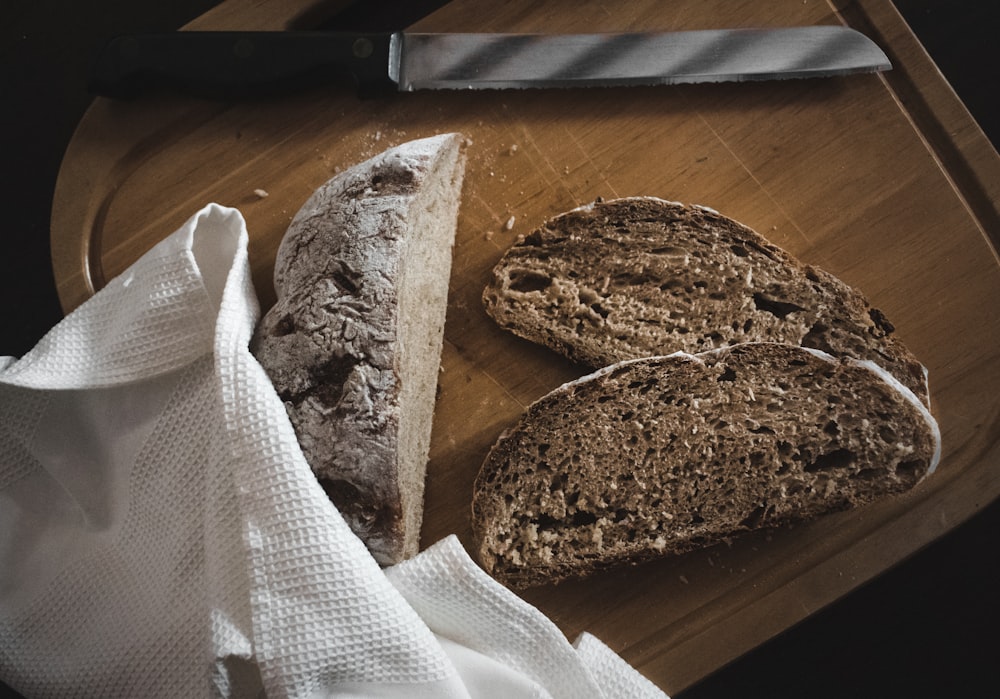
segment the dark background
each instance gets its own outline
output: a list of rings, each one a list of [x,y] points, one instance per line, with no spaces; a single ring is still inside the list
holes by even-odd
[[[969,522],[854,592],[674,698],[705,699],[712,697],[881,697],[1000,696],[1000,550],[996,534],[1000,529],[1000,502],[988,503]],[[0,157],[3,161],[0,195],[0,236],[5,252],[0,252],[0,355],[22,356],[61,316],[51,274],[48,244],[50,207],[57,173],[66,145],[91,99],[85,88],[95,51],[109,38],[120,33],[173,30],[217,4],[214,0],[4,0],[0,54]],[[989,0],[899,0],[895,3],[994,145],[1000,143],[1000,109],[997,105],[1000,4]],[[385,1],[382,14],[391,14],[406,3]],[[371,0],[360,5],[367,11],[381,4]]]

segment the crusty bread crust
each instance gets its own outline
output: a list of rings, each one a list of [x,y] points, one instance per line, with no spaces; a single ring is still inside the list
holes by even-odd
[[[688,551],[752,530],[805,519],[873,501],[911,488],[935,467],[940,455],[940,436],[935,419],[916,396],[875,364],[778,343],[747,343],[694,355],[684,354],[622,361],[557,389],[530,406],[520,422],[496,442],[475,480],[472,510],[473,533],[482,565],[496,578],[517,587],[556,582],[612,566]]]
[[[784,342],[874,361],[901,380],[929,406],[926,370],[893,333],[893,325],[858,292],[823,270],[803,264],[747,227],[712,210],[648,197],[636,197],[597,202],[555,217],[514,245],[496,265],[482,296],[485,308],[500,326],[595,369],[627,359],[684,351],[692,353],[748,341]]]
[[[306,458],[334,503],[380,564],[396,563],[418,551],[426,464],[443,335],[451,259],[464,165],[458,134],[447,134],[406,143],[342,172],[318,189],[295,216],[278,250],[274,275],[277,302],[260,321],[250,346],[283,400]]]

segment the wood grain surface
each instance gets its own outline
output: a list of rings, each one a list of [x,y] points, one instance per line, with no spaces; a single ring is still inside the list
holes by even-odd
[[[438,31],[616,31],[847,23],[869,33],[887,50],[896,67],[888,74],[799,81],[594,90],[416,93],[363,102],[347,90],[320,89],[278,100],[214,102],[161,93],[135,102],[95,101],[66,152],[56,190],[52,218],[53,261],[61,302],[70,311],[209,201],[237,207],[248,220],[254,281],[264,308],[275,299],[270,280],[276,248],[292,216],[314,190],[339,170],[404,141],[450,130],[466,134],[469,163],[459,220],[427,488],[424,546],[454,531],[468,545],[471,483],[487,449],[532,400],[584,371],[548,352],[498,330],[484,313],[479,299],[488,271],[510,245],[550,216],[600,197],[647,195],[710,206],[754,228],[804,261],[822,267],[865,292],[930,371],[932,398],[945,443],[939,472],[904,497],[803,525],[741,538],[730,545],[523,593],[568,634],[591,631],[671,694],[685,687],[861,584],[959,523],[1000,492],[1000,374],[995,370],[1000,352],[1000,264],[996,255],[999,158],[887,1],[835,3],[816,0],[757,3],[720,0],[631,0],[611,8],[603,3],[455,0],[414,27]],[[190,26],[199,29],[280,29],[298,26],[318,8],[315,2],[228,0]]]

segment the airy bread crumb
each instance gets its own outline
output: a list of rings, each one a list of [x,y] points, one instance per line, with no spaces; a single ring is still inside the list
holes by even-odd
[[[531,405],[518,424],[496,442],[475,480],[471,520],[481,562],[492,575],[514,586],[536,585],[586,575],[603,568],[686,551],[722,542],[742,532],[780,525],[863,504],[910,489],[935,467],[940,455],[940,434],[935,420],[917,396],[870,363],[780,343],[747,343],[693,355],[684,353],[619,362],[563,386]]]
[[[485,309],[500,326],[595,369],[617,361],[678,351],[697,352],[742,342],[782,342],[815,348],[834,354],[872,360],[896,376],[929,405],[926,370],[896,336],[891,322],[860,293],[825,271],[802,263],[749,228],[707,207],[683,205],[648,196],[598,201],[553,218],[517,242],[496,265],[482,296]]]

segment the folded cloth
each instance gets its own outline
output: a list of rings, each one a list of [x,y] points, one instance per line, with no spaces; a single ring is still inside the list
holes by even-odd
[[[559,697],[666,696],[597,639],[585,633],[573,646],[545,615],[481,572],[453,535],[396,567],[382,571],[330,502],[308,468],[278,395],[247,347],[259,310],[250,279],[245,221],[237,210],[209,204],[56,326],[24,358],[0,358],[0,679],[26,696],[159,697]]]

